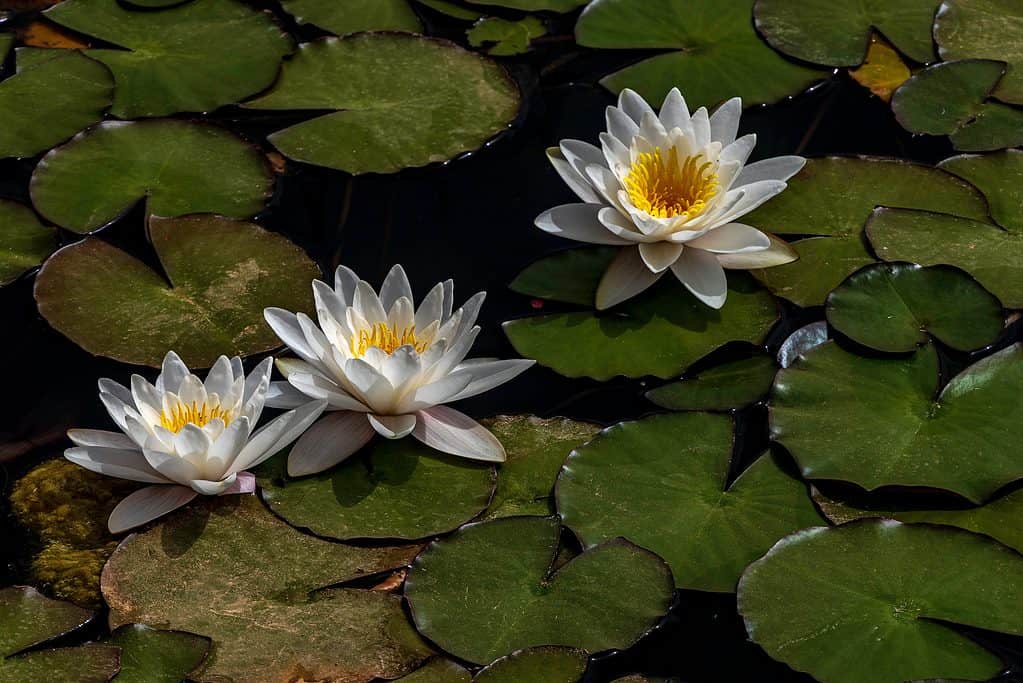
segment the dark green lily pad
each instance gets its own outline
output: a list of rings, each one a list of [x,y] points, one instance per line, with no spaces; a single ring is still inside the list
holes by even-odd
[[[413,439],[377,440],[359,457],[352,457],[327,473],[292,480],[286,476],[286,451],[265,464],[258,473],[263,499],[274,512],[293,526],[310,530],[317,535],[336,539],[375,538],[418,539],[446,533],[479,515],[488,505],[494,492],[497,476],[493,468],[438,452]]]
[[[1016,344],[983,359],[957,375],[938,394],[938,363],[934,348],[927,345],[908,358],[875,359],[852,355],[829,341],[810,352],[797,364],[778,373],[771,399],[771,437],[785,446],[800,465],[804,477],[850,481],[868,490],[891,485],[945,489],[978,503],[992,496],[1002,486],[1023,477],[1023,456],[1016,444],[1023,435],[1023,405],[1015,399],[1023,374],[1023,346]]]
[[[88,49],[86,55],[105,64],[114,75],[116,86],[111,113],[120,118],[163,116],[179,112],[206,112],[241,100],[270,86],[275,80],[281,61],[293,49],[291,40],[267,13],[255,10],[236,0],[195,0],[157,11],[141,11],[125,8],[116,0],[65,0],[44,13],[47,18],[70,29],[92,36],[126,49]]]
[[[31,209],[21,204],[8,200],[0,199],[0,286],[10,283],[27,271],[37,266],[57,248],[57,242],[55,230],[41,223]]]
[[[616,93],[627,87],[635,90],[647,100],[660,102],[672,87],[681,87],[690,106],[714,105],[734,96],[741,96],[745,106],[774,102],[807,89],[828,73],[791,62],[770,49],[756,33],[750,19],[753,0],[732,0],[723,3],[716,0],[693,0],[683,3],[672,0],[595,0],[585,9],[576,26],[576,37],[579,44],[591,48],[668,50],[602,78],[601,84]]]
[[[180,4],[191,0],[123,0],[127,5],[137,7],[149,9],[164,8]]]
[[[472,675],[469,671],[450,660],[441,657],[437,657],[430,660],[423,666],[410,674],[399,679],[405,683],[471,683]]]
[[[935,19],[933,32],[942,58],[948,61],[966,58],[980,58],[1006,61],[1010,66],[993,94],[997,98],[1006,102],[1023,105],[1023,7],[1014,0],[944,0]]]
[[[732,593],[744,568],[784,535],[822,522],[802,482],[783,471],[772,455],[761,456],[732,483],[727,485],[733,443],[732,420],[727,416],[702,413],[682,413],[656,416],[614,426],[577,450],[567,460],[558,481],[557,504],[564,523],[576,533],[585,548],[622,536],[661,555],[670,565],[678,588]]]
[[[502,67],[485,57],[442,40],[401,33],[368,33],[338,39],[330,38],[302,44],[297,54],[285,64],[280,78],[268,93],[246,104],[249,108],[271,110],[336,110],[277,132],[268,138],[281,153],[294,160],[356,173],[391,173],[405,168],[449,160],[462,153],[475,150],[511,123],[519,109],[519,89]]]
[[[1001,305],[997,298],[964,273],[956,269],[944,267],[922,268],[916,264],[875,264],[855,273],[829,295],[827,302],[827,315],[829,323],[842,333],[864,345],[886,352],[908,352],[926,343],[933,337],[952,348],[963,351],[978,349],[994,342],[1002,331],[1004,323]]]
[[[510,9],[529,11],[552,11],[562,13],[570,11],[586,4],[589,0],[465,0],[471,4],[502,7]]]
[[[803,170],[789,182],[786,190],[744,218],[744,222],[774,234],[822,236],[797,240],[792,245],[801,257],[797,262],[753,272],[772,292],[802,306],[822,305],[827,295],[849,275],[876,260],[868,251],[862,228],[876,206],[929,209],[983,220],[987,215],[986,202],[977,190],[962,180],[935,168],[898,160],[862,157],[856,158],[829,157],[809,160]]]
[[[14,34],[8,33],[0,33],[0,63],[6,59],[7,55],[14,44],[15,40]]]
[[[363,31],[381,31],[390,30],[422,33],[423,27],[417,15],[406,0],[282,0],[281,4],[284,10],[294,17],[299,24],[311,24],[340,36]]]
[[[35,295],[40,311],[51,325],[91,353],[130,363],[158,367],[168,349],[175,349],[190,367],[209,367],[219,355],[248,355],[278,348],[280,341],[263,320],[263,308],[274,305],[291,310],[311,311],[313,304],[308,282],[319,276],[319,270],[300,248],[279,235],[256,226],[209,215],[197,215],[174,219],[150,218],[149,235],[168,279],[128,254],[95,237],[64,247],[46,262],[36,278]]]
[[[778,364],[783,368],[788,368],[809,351],[830,339],[830,332],[826,321],[818,321],[804,326],[791,333],[783,342],[779,348],[777,356]]]
[[[778,315],[776,302],[745,273],[731,270],[728,274],[729,288],[727,302],[721,310],[711,309],[686,292],[670,274],[645,292],[606,313],[584,312],[558,313],[504,322],[505,333],[520,355],[531,358],[563,375],[570,377],[586,376],[605,381],[617,375],[632,377],[651,375],[665,379],[678,376],[694,361],[730,341],[762,342]]]
[[[210,639],[185,632],[156,630],[140,624],[127,624],[117,629],[109,642],[121,648],[121,669],[116,679],[117,683],[178,683],[187,678],[189,673],[200,665],[210,649]]]
[[[998,152],[982,155],[961,155],[944,160],[939,164],[940,168],[957,175],[974,184],[985,196],[989,204],[991,216],[1000,226],[1012,232],[1023,232],[1023,150],[1009,149]]]
[[[750,636],[773,657],[825,683],[895,683],[943,676],[987,680],[1000,671],[999,659],[950,626],[956,623],[1019,635],[1023,633],[1023,616],[1017,606],[1023,603],[1023,557],[988,538],[957,529],[874,521],[856,523],[835,528],[814,528],[789,536],[746,570],[739,587],[738,605]]]
[[[442,14],[458,19],[466,21],[475,21],[481,18],[485,15],[477,11],[463,7],[447,0],[417,0],[418,4],[429,8]]]
[[[723,411],[742,407],[758,401],[770,391],[777,368],[772,358],[764,354],[757,355],[725,363],[679,381],[647,392],[646,397],[659,406],[673,410],[704,410]]]
[[[406,581],[405,594],[418,630],[445,651],[473,663],[490,662],[505,653],[538,645],[562,645],[581,648],[591,652],[628,647],[648,631],[669,608],[674,586],[669,568],[657,556],[620,538],[587,551],[552,573],[551,566],[558,551],[561,526],[556,517],[510,517],[461,527],[459,531],[430,545],[416,560]]]
[[[587,666],[588,655],[585,651],[573,648],[553,646],[540,646],[518,651],[498,659],[480,671],[473,679],[473,683],[534,683],[542,681],[544,683],[578,683],[582,678]]]
[[[931,34],[932,21],[940,0],[868,0],[864,2],[834,2],[830,0],[757,0],[754,12],[756,28],[773,47],[788,55],[810,62],[832,66],[858,67],[864,60],[872,31],[878,31],[897,49],[915,61],[922,63],[934,61],[935,57]]]
[[[907,261],[926,266],[942,264],[957,267],[967,272],[989,291],[996,295],[1007,308],[1023,308],[1023,232],[1010,232],[984,221],[924,211],[877,209],[867,225],[866,232],[874,249],[879,257],[887,261]]]
[[[110,557],[102,577],[103,596],[111,609],[111,627],[136,622],[208,636],[214,642],[209,656],[193,676],[196,681],[326,679],[357,681],[397,677],[411,671],[431,653],[404,618],[400,597],[384,592],[342,588],[318,589],[405,565],[416,551],[416,546],[361,548],[322,541],[296,531],[271,515],[253,495],[198,500],[148,531],[129,536]]]
[[[509,56],[529,52],[531,41],[546,34],[547,30],[542,20],[534,16],[528,16],[520,20],[515,21],[494,17],[483,18],[467,31],[467,38],[471,46],[479,48],[486,46],[484,52],[494,56]]]
[[[595,294],[602,276],[619,250],[613,247],[585,247],[564,250],[538,260],[526,267],[509,285],[510,289],[523,295],[591,307],[595,307]]]
[[[33,48],[21,48],[17,51],[18,69],[14,75],[0,82],[0,157],[28,157],[59,144],[84,128],[100,120],[112,101],[113,77],[105,66],[84,56],[77,50],[41,50]]]
[[[937,64],[919,71],[895,91],[892,100],[892,108],[899,123],[910,132],[934,135],[948,135],[955,148],[966,151],[987,151],[1023,144],[1023,109],[987,100],[1007,68],[1005,63],[991,60],[964,60]]]
[[[0,683],[23,683],[27,681],[74,681],[78,683],[105,683],[115,676],[119,668],[120,649],[91,643],[80,647],[67,647],[39,650],[23,654],[18,653],[75,630],[92,620],[93,613],[69,603],[49,599],[30,587],[13,586],[0,589]]]
[[[33,173],[30,190],[33,202],[40,214],[53,222],[77,233],[91,232],[113,222],[144,198],[149,214],[167,217],[180,216],[192,213],[215,213],[234,218],[247,218],[260,211],[272,190],[273,175],[265,158],[258,150],[234,134],[213,125],[174,120],[134,122],[108,121],[86,131],[44,156]]]

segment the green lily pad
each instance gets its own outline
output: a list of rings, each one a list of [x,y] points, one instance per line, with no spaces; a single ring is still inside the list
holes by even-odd
[[[932,22],[940,0],[867,0],[859,2],[833,2],[829,0],[757,0],[754,12],[756,28],[775,49],[798,59],[831,66],[854,67],[864,62],[872,31],[878,31],[903,54],[920,63],[935,61],[931,32]]]
[[[948,61],[967,58],[981,58],[1007,61],[1010,66],[993,94],[997,98],[1006,102],[1023,105],[1023,7],[1014,0],[944,0],[935,19],[933,34],[942,58]]]
[[[532,40],[546,34],[547,30],[542,20],[534,16],[528,16],[520,20],[515,21],[494,17],[483,18],[467,31],[467,38],[470,45],[478,48],[488,46],[483,51],[494,56],[510,56],[528,52]]]
[[[441,453],[411,438],[393,441],[376,441],[366,449],[362,457],[352,457],[327,473],[292,480],[286,476],[286,451],[265,464],[258,473],[263,498],[272,511],[293,526],[310,530],[317,535],[336,539],[371,538],[418,539],[446,533],[479,515],[488,505],[494,492],[497,477],[493,468]]]
[[[429,8],[435,11],[454,18],[466,21],[475,21],[481,18],[485,15],[477,11],[471,10],[456,4],[447,0],[417,0],[418,4]]]
[[[757,355],[725,363],[677,382],[647,392],[646,397],[659,406],[673,410],[701,410],[724,411],[742,407],[762,399],[770,390],[777,368],[772,358],[764,354]]]
[[[822,344],[830,339],[830,332],[826,321],[818,321],[804,326],[791,333],[780,345],[777,356],[778,364],[783,368],[788,368],[812,349]]]
[[[943,676],[987,680],[999,672],[1000,660],[949,625],[960,624],[1019,635],[1023,633],[1023,617],[1017,607],[1023,603],[1023,556],[987,538],[961,530],[875,521],[830,528],[814,528],[789,536],[747,569],[739,586],[738,605],[750,636],[773,657],[825,683],[895,683]]]
[[[753,0],[733,0],[723,3],[716,0],[693,0],[683,3],[672,0],[593,0],[583,13],[576,26],[576,41],[587,48],[671,50],[651,57],[604,77],[600,83],[616,94],[626,87],[635,90],[647,100],[660,102],[672,87],[681,87],[690,106],[714,105],[734,96],[741,96],[745,106],[774,102],[803,91],[827,76],[826,72],[790,62],[769,48],[756,33],[750,19]]]
[[[94,613],[68,603],[49,599],[30,587],[13,586],[0,589],[0,683],[23,683],[27,681],[74,681],[78,683],[106,683],[118,672],[120,652],[119,648],[91,643],[83,646],[38,650],[22,654],[18,653],[75,630],[91,621]]]
[[[31,209],[19,203],[0,198],[0,286],[10,283],[27,271],[37,266],[57,248],[56,234],[53,229],[41,223]]]
[[[526,267],[509,285],[510,289],[523,295],[591,307],[595,307],[595,293],[604,272],[617,253],[617,247],[584,247],[564,250],[538,260]]]
[[[777,374],[771,401],[771,437],[786,447],[802,468],[803,477],[850,481],[870,491],[888,485],[937,488],[955,492],[977,504],[990,497],[1002,486],[1023,477],[1023,457],[1016,445],[1023,434],[1023,405],[1014,399],[1023,376],[1023,346],[1016,344],[983,359],[957,375],[938,394],[938,359],[932,346],[926,346],[907,358],[874,359],[857,356],[841,350],[834,342],[827,342],[808,353],[801,361]]]
[[[774,234],[821,236],[797,240],[792,245],[801,257],[797,262],[753,272],[772,292],[802,306],[823,305],[828,294],[853,272],[875,261],[869,252],[863,234],[863,226],[876,206],[928,209],[984,220],[988,212],[985,200],[975,188],[958,178],[935,168],[898,160],[862,157],[854,158],[829,157],[809,160],[803,170],[789,182],[786,190],[744,218],[744,222]]]
[[[590,0],[466,0],[469,4],[501,7],[511,9],[527,11],[552,11],[562,13],[568,12],[585,4]]]
[[[359,681],[397,677],[411,671],[431,653],[404,618],[400,597],[384,592],[342,588],[318,589],[405,565],[416,551],[416,546],[364,548],[326,542],[302,534],[277,519],[252,495],[207,499],[193,504],[147,531],[129,536],[115,551],[104,569],[102,585],[113,628],[126,623],[144,623],[163,628],[181,630],[209,637],[214,642],[209,656],[192,677],[198,681],[324,679]]]
[[[605,381],[617,375],[636,377],[651,375],[665,379],[678,376],[694,361],[730,341],[762,342],[778,315],[776,302],[745,273],[732,271],[728,273],[729,289],[726,305],[719,310],[709,308],[687,293],[673,277],[666,277],[644,293],[606,313],[584,312],[557,313],[504,322],[505,333],[520,355],[531,358],[567,377],[586,376]]]
[[[0,62],[6,60],[7,55],[14,44],[15,40],[14,34],[8,33],[0,33]]]
[[[545,683],[578,683],[582,678],[588,664],[588,655],[585,651],[573,648],[553,646],[540,646],[518,651],[498,659],[480,671],[473,679],[473,683],[535,683],[541,681]]]
[[[938,64],[919,71],[895,91],[892,100],[892,108],[899,123],[910,132],[934,135],[948,135],[955,148],[966,151],[984,151],[1011,147],[1023,143],[1023,110],[987,100],[1007,68],[1005,63],[991,60],[963,60]]]
[[[783,471],[771,455],[762,455],[731,484],[727,483],[733,443],[732,420],[727,416],[693,412],[656,416],[610,428],[570,455],[558,480],[557,504],[564,523],[576,533],[585,548],[622,536],[661,555],[670,565],[678,588],[732,593],[744,568],[770,548],[782,536],[822,522],[802,482]]]
[[[471,683],[472,675],[469,671],[448,659],[438,657],[430,660],[423,666],[410,674],[399,679],[405,683]]]
[[[148,232],[167,278],[130,255],[95,237],[67,246],[52,256],[37,275],[35,295],[41,314],[57,329],[89,352],[128,363],[159,366],[168,349],[175,349],[190,367],[209,367],[219,355],[248,355],[278,348],[280,341],[263,321],[262,310],[269,305],[309,312],[313,307],[308,283],[319,275],[319,270],[298,246],[253,224],[237,222],[211,215],[197,215],[174,219],[150,218]]]
[[[967,272],[989,291],[996,295],[1007,308],[1023,308],[1023,232],[1009,232],[987,222],[925,211],[878,209],[867,224],[866,233],[878,256],[887,261],[907,261],[926,266],[943,264],[959,268]]]
[[[994,342],[1002,331],[1004,323],[1001,305],[997,298],[960,270],[944,267],[923,268],[915,264],[875,264],[855,273],[829,295],[827,302],[827,318],[831,325],[847,336],[863,345],[887,352],[909,352],[934,337],[955,350],[968,351],[986,346]]]
[[[999,225],[1011,232],[1023,232],[1023,150],[1009,149],[998,152],[981,155],[961,155],[944,160],[939,164],[940,168],[957,175],[974,184],[985,196],[989,204],[991,216]]]
[[[510,517],[464,526],[452,535],[433,543],[417,558],[406,581],[405,594],[418,630],[441,648],[459,658],[478,663],[490,662],[503,654],[538,645],[565,645],[593,652],[630,646],[652,627],[669,608],[674,586],[669,568],[655,555],[620,538],[587,551],[553,573],[550,568],[558,550],[562,529],[557,517]]]
[[[419,33],[423,30],[422,24],[414,11],[406,0],[282,0],[281,4],[284,10],[294,17],[299,24],[311,24],[340,36],[363,31],[384,31],[389,30]]]
[[[237,102],[268,87],[274,82],[283,57],[292,51],[292,41],[267,13],[255,10],[236,0],[195,0],[157,11],[128,10],[116,0],[65,0],[44,13],[47,18],[67,28],[95,37],[125,49],[88,49],[86,55],[105,64],[113,74],[116,85],[111,113],[120,118],[163,116],[179,112],[204,112]]]
[[[33,173],[30,190],[34,205],[45,218],[77,233],[91,232],[114,221],[144,198],[149,214],[168,217],[197,213],[215,213],[234,218],[247,218],[259,212],[272,191],[273,175],[265,158],[258,150],[234,134],[213,125],[174,120],[134,122],[108,121],[86,131],[44,156]]]
[[[28,157],[62,142],[84,128],[100,120],[112,101],[113,79],[106,67],[74,50],[41,50],[33,48],[21,48],[17,51],[18,69],[14,75],[0,82],[0,157]]]
[[[447,41],[402,33],[357,34],[342,39],[330,38],[302,44],[297,54],[285,64],[280,78],[268,93],[246,104],[249,108],[269,110],[337,110],[271,134],[268,138],[280,152],[291,159],[359,174],[368,172],[391,173],[406,168],[449,160],[464,152],[475,150],[511,123],[519,109],[519,92],[516,84],[499,64]]]
[[[149,9],[163,8],[181,4],[190,0],[123,0],[127,5],[137,7]]]
[[[209,639],[186,632],[156,630],[140,624],[128,624],[117,629],[109,642],[121,648],[121,669],[116,679],[117,683],[179,683],[186,678],[190,672],[201,664],[210,648]]]

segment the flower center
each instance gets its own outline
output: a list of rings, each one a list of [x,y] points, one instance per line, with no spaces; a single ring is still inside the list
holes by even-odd
[[[429,345],[428,341],[416,339],[415,324],[400,330],[382,322],[373,325],[368,329],[359,330],[356,334],[351,337],[350,346],[352,354],[357,357],[363,357],[370,347],[376,347],[389,355],[402,346],[412,345],[418,353],[424,352]]]
[[[201,428],[205,426],[214,419],[222,419],[226,426],[232,419],[231,413],[219,405],[210,405],[205,402],[198,404],[193,401],[190,405],[179,401],[176,405],[164,410],[160,416],[160,425],[170,431],[176,433],[189,423]]]
[[[709,161],[701,163],[702,155],[688,157],[680,164],[677,148],[673,147],[665,154],[659,147],[653,152],[640,154],[632,165],[624,182],[629,197],[635,207],[657,218],[670,218],[681,216],[692,218],[702,213],[707,208],[707,202],[717,194],[719,187],[717,175],[709,171],[713,164]]]

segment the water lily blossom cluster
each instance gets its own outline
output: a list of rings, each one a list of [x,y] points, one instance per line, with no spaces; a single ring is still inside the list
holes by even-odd
[[[578,140],[563,140],[559,147],[548,149],[549,159],[564,180],[583,202],[559,206],[542,213],[535,224],[545,231],[577,241],[623,247],[602,277],[596,296],[597,307],[603,310],[642,292],[670,270],[691,293],[711,307],[720,308],[726,301],[727,285],[724,269],[764,268],[791,262],[798,257],[784,242],[737,220],[786,188],[786,181],[800,170],[806,161],[798,156],[777,157],[745,165],[757,139],[751,134],[736,139],[742,107],[739,97],[728,101],[710,116],[704,107],[691,114],[678,88],[669,92],[658,114],[636,93],[627,89],[621,93],[617,107],[606,108],[607,131],[600,135],[601,148]]]
[[[267,404],[291,409],[311,400],[326,400],[329,413],[305,433],[293,447],[288,460],[288,471],[293,477],[323,471],[348,457],[371,439],[374,432],[392,440],[409,435],[438,450],[467,458],[491,461],[505,460],[504,447],[484,426],[444,404],[477,395],[512,379],[533,364],[532,360],[465,359],[480,329],[475,322],[485,294],[478,293],[454,311],[452,281],[436,284],[416,308],[408,278],[399,264],[390,269],[378,294],[372,286],[343,265],[336,270],[334,288],[319,280],[313,282],[318,326],[310,317],[271,307],[264,312],[268,324],[299,358],[277,360],[277,365],[287,382],[273,382]]]
[[[246,378],[240,358],[219,357],[204,381],[190,372],[177,354],[168,352],[154,386],[139,375],[132,375],[130,389],[107,378],[99,381],[100,398],[121,432],[84,429],[69,430],[68,435],[76,446],[65,451],[65,458],[81,466],[105,475],[151,484],[127,496],[112,512],[107,525],[114,534],[142,525],[190,502],[198,495],[213,496],[253,492],[254,476],[247,472],[292,442],[314,422],[326,406],[326,401],[311,401],[281,415],[255,431],[269,389],[272,360],[267,358]]]

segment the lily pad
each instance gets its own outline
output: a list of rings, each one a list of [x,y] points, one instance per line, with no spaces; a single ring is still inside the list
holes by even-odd
[[[462,6],[446,0],[417,0],[418,4],[429,8],[444,15],[452,17],[456,19],[467,21],[474,21],[483,18],[484,14],[474,10],[468,9]]]
[[[1011,147],[1023,143],[1023,110],[987,99],[1005,72],[1006,63],[990,60],[964,60],[942,63],[923,69],[912,77],[895,92],[892,101],[892,108],[899,123],[910,132],[934,135],[948,135],[955,148],[966,151],[984,151]]]
[[[678,376],[694,361],[730,341],[762,342],[778,315],[776,302],[745,273],[733,271],[728,273],[729,289],[726,305],[719,310],[709,308],[687,293],[674,278],[666,277],[646,292],[606,313],[584,312],[557,313],[504,322],[505,333],[520,355],[531,358],[567,377],[587,376],[604,381],[618,375],[637,377],[651,375],[665,379]]]
[[[429,660],[424,666],[398,680],[407,683],[471,683],[472,675],[469,671],[450,660],[440,657]]]
[[[590,0],[465,0],[470,4],[501,7],[511,9],[529,11],[552,11],[562,13],[568,12],[585,4]]]
[[[934,38],[937,43],[941,57],[948,61],[967,58],[980,58],[1006,61],[1010,66],[993,94],[997,98],[1006,102],[1023,105],[1023,7],[1014,0],[945,0],[941,5],[934,22]]]
[[[835,3],[830,0],[757,0],[754,12],[756,28],[773,47],[795,58],[819,64],[848,67],[859,66],[864,60],[872,32],[878,31],[901,52],[920,64],[935,61],[931,30],[934,14],[941,0],[871,0]]]
[[[167,279],[130,255],[95,237],[67,246],[52,256],[37,275],[35,294],[41,314],[57,329],[88,351],[124,362],[158,367],[168,349],[175,349],[190,367],[209,367],[219,355],[248,355],[274,349],[281,343],[263,320],[262,310],[270,305],[307,312],[313,308],[308,284],[320,271],[298,246],[253,224],[237,222],[211,215],[198,215],[172,219],[151,217],[148,232]]]
[[[550,568],[558,550],[561,528],[557,517],[512,517],[468,525],[444,539],[434,542],[417,558],[408,577],[405,592],[416,626],[423,635],[454,656],[476,663],[490,662],[505,653],[538,645],[565,645],[593,652],[630,646],[652,627],[669,608],[674,586],[669,568],[657,556],[621,538],[588,550],[553,573]]]
[[[1009,149],[998,152],[981,155],[962,155],[943,160],[938,167],[963,178],[978,187],[987,199],[990,209],[991,216],[1000,226],[1012,232],[1023,232],[1023,150]]]
[[[284,10],[293,16],[299,24],[311,24],[340,36],[363,31],[406,31],[416,33],[422,32],[423,27],[417,15],[406,0],[282,0],[281,4]]]
[[[112,101],[113,79],[106,67],[74,50],[41,50],[34,48],[20,48],[17,52],[18,70],[14,75],[0,82],[0,157],[28,157],[62,142],[84,128],[100,120]]]
[[[982,220],[987,218],[986,201],[974,187],[958,178],[935,168],[898,160],[863,157],[853,158],[830,157],[809,160],[803,170],[789,182],[785,191],[743,219],[747,223],[774,234],[819,235],[792,243],[801,259],[793,263],[753,272],[774,293],[802,306],[822,305],[828,294],[853,272],[875,261],[869,252],[863,234],[863,226],[876,206],[928,209]]]
[[[600,83],[615,93],[625,88],[632,88],[649,101],[661,101],[672,87],[681,87],[690,106],[714,105],[734,96],[741,96],[745,106],[774,102],[803,91],[827,76],[826,72],[790,62],[769,48],[756,33],[750,21],[753,0],[732,0],[723,3],[716,0],[693,0],[683,3],[672,0],[594,0],[584,11],[576,26],[576,40],[582,46],[607,49],[626,49],[671,50],[651,57],[604,77]]]
[[[770,391],[777,368],[772,358],[764,354],[758,354],[750,357],[728,362],[677,382],[647,392],[646,397],[659,406],[673,410],[701,410],[724,411],[742,407],[758,401]]]
[[[864,63],[857,68],[849,70],[849,74],[852,78],[884,101],[889,103],[895,90],[913,75],[897,51],[885,41],[874,34],[871,39]]]
[[[802,482],[783,471],[773,456],[763,455],[729,485],[728,480],[733,440],[731,418],[721,415],[687,413],[656,416],[614,426],[577,450],[567,460],[558,481],[557,504],[564,523],[576,533],[585,548],[622,536],[661,555],[670,565],[678,588],[732,593],[744,568],[786,534],[822,522]]]
[[[7,55],[14,44],[15,40],[15,35],[10,33],[0,33],[0,62],[6,60]]]
[[[585,651],[573,648],[552,646],[540,646],[518,651],[498,659],[480,671],[473,679],[473,683],[525,683],[529,682],[558,683],[578,683],[582,678],[588,664],[588,655]]]
[[[0,683],[23,683],[27,681],[74,681],[78,683],[106,683],[119,671],[120,650],[116,647],[94,644],[75,647],[37,650],[21,654],[25,650],[42,644],[75,630],[91,621],[94,613],[68,603],[49,599],[30,587],[11,586],[0,590]]]
[[[0,286],[12,282],[27,271],[37,266],[57,248],[57,241],[55,231],[40,222],[31,209],[19,203],[0,198]]]
[[[250,108],[268,110],[335,110],[272,134],[268,138],[284,156],[300,161],[358,174],[370,172],[391,173],[406,168],[449,160],[460,154],[477,149],[511,123],[520,108],[518,87],[502,67],[487,58],[447,41],[402,33],[370,33],[303,43],[295,56],[285,64],[280,79],[266,94],[246,104]]]
[[[176,631],[161,631],[137,624],[129,624],[118,628],[109,642],[121,648],[121,669],[116,679],[117,683],[178,683],[187,678],[189,673],[201,664],[210,647],[209,639],[189,633]]]
[[[526,267],[509,285],[510,289],[521,294],[548,300],[565,302],[590,307],[595,307],[595,293],[603,274],[617,253],[617,249],[613,247],[584,247],[564,250],[538,260]]]
[[[800,465],[804,477],[850,481],[868,490],[891,485],[945,489],[978,503],[992,496],[1002,486],[1023,477],[1023,456],[1016,445],[1023,434],[1023,404],[1014,399],[1023,376],[1023,345],[1014,345],[985,358],[958,374],[938,393],[938,361],[933,347],[927,345],[908,358],[875,359],[852,355],[830,341],[809,352],[799,363],[778,373],[771,400],[771,437],[785,446]]]
[[[470,45],[477,48],[487,46],[484,51],[493,56],[509,56],[529,52],[531,41],[544,35],[548,31],[542,20],[534,16],[528,16],[520,20],[515,21],[494,17],[483,18],[467,31],[467,38]]]
[[[1004,323],[1001,305],[997,298],[964,273],[953,268],[941,267],[923,268],[913,264],[875,264],[855,273],[829,295],[827,303],[827,320],[839,331],[863,345],[887,352],[909,352],[934,337],[955,350],[968,351],[986,346],[994,342],[1002,331]]]
[[[267,13],[255,10],[236,0],[193,0],[166,9],[143,11],[127,9],[116,0],[65,0],[44,13],[47,18],[63,26],[100,39],[124,49],[89,49],[86,54],[106,65],[113,74],[116,86],[111,113],[120,118],[163,116],[179,112],[206,112],[241,100],[270,86],[276,78],[281,61],[292,49],[292,41]]]
[[[850,524],[835,528],[814,528],[789,536],[747,569],[739,586],[738,605],[750,636],[773,657],[825,683],[903,683],[908,680],[948,677],[987,680],[1000,671],[999,659],[950,626],[960,624],[1019,635],[1023,633],[1023,619],[1017,606],[1023,603],[1023,556],[987,538],[961,530],[875,521]]]
[[[924,211],[877,209],[867,225],[866,232],[878,256],[887,261],[906,261],[928,266],[941,264],[953,266],[966,271],[988,290],[997,296],[1007,308],[1023,308],[1023,232],[1010,232],[984,221]]]
[[[103,594],[111,609],[111,627],[136,622],[208,636],[214,642],[209,657],[191,677],[198,681],[322,679],[369,681],[376,677],[393,678],[412,671],[431,652],[406,622],[398,595],[357,589],[318,589],[405,565],[416,551],[415,546],[360,548],[322,541],[300,533],[273,517],[253,495],[209,499],[189,506],[148,531],[128,537],[112,555],[103,572]]]
[[[247,218],[260,211],[272,190],[273,176],[265,157],[258,150],[234,134],[213,125],[174,120],[134,122],[107,121],[76,136],[63,146],[53,149],[41,159],[32,176],[30,191],[34,205],[45,218],[76,233],[88,233],[111,223],[144,198],[149,214],[167,217],[180,216],[192,213],[216,213],[233,218]]]
[[[778,364],[783,368],[788,368],[809,351],[830,339],[830,332],[826,321],[818,321],[804,326],[796,330],[786,338],[779,348],[777,356]]]

